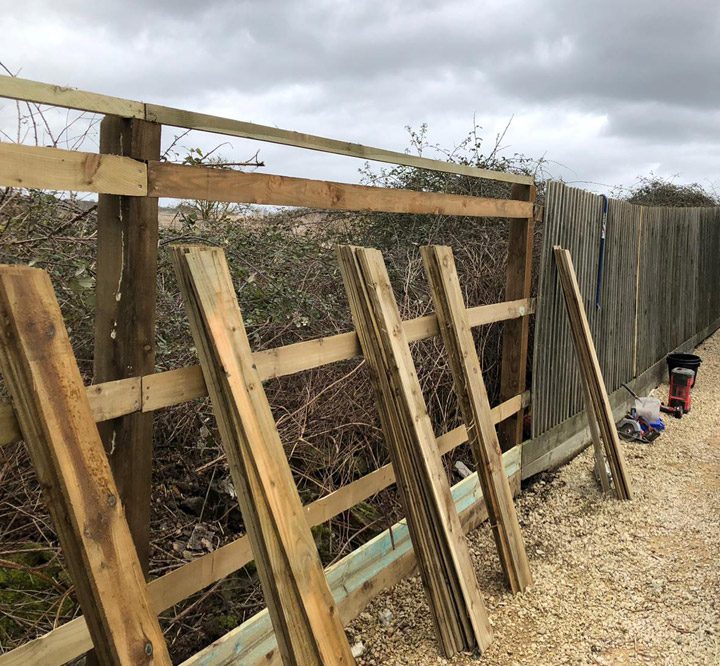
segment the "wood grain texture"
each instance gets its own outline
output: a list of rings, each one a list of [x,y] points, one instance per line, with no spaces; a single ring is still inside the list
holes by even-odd
[[[365,186],[276,175],[249,173],[208,167],[179,165],[152,161],[148,166],[148,196],[188,199],[303,207],[334,210],[455,215],[456,216],[525,218],[532,216],[533,206],[528,202]]]
[[[530,184],[534,181],[531,176],[491,170],[422,157],[375,147],[267,126],[151,104],[147,104],[147,119],[163,124],[225,135],[234,136],[342,155],[373,161],[377,161],[505,182]]]
[[[547,187],[545,217],[538,289],[539,308],[535,323],[533,363],[533,391],[536,397],[532,413],[533,437],[541,437],[583,410],[583,388],[575,360],[564,300],[557,278],[552,246],[560,245],[571,252],[591,332],[596,344],[598,358],[608,392],[614,392],[625,382],[631,381],[720,316],[720,273],[715,268],[720,245],[720,208],[669,208],[633,205],[627,202],[610,199],[608,203],[607,234],[599,309],[595,303],[603,202],[601,197],[558,182],[550,182]]]
[[[98,201],[95,305],[94,382],[99,383],[140,377],[155,371],[155,354],[157,251],[159,230],[157,199],[100,194]],[[148,571],[150,543],[150,506],[153,442],[153,416],[134,409],[131,414],[104,422],[99,428],[120,494],[125,505],[126,515],[144,571]],[[104,154],[119,155],[142,161],[160,159],[161,129],[159,125],[140,120],[108,116],[102,121],[100,129],[100,151]]]
[[[427,246],[420,248],[441,333],[452,373],[454,390],[467,430],[489,515],[502,568],[513,593],[524,591],[533,582],[529,564],[508,481],[502,469],[502,457],[480,364],[451,248],[438,246]]]
[[[73,88],[2,75],[0,79],[0,97],[26,101],[126,118],[134,118],[177,127],[251,139],[357,158],[505,182],[530,184],[534,181],[531,176],[491,170],[422,157],[385,149],[264,125],[120,98],[80,90]]]
[[[0,97],[8,98],[102,114],[116,115],[121,117],[145,119],[145,107],[143,103],[80,90],[74,88],[44,83],[21,78],[2,75],[0,79]]]
[[[348,622],[359,614],[369,601],[381,592],[414,572],[417,563],[406,521],[402,520],[327,569],[327,575],[344,621]],[[183,663],[182,666],[216,666],[234,661],[249,666],[266,666],[279,664],[279,659],[267,612],[262,611]],[[488,518],[476,474],[474,474],[452,487],[453,499],[464,531],[468,532]],[[519,448],[503,455],[505,467],[514,495],[520,491]]]
[[[0,186],[20,188],[33,188],[66,191],[89,192],[118,194],[141,197],[147,195],[147,168],[145,164],[132,159],[116,156],[6,143],[0,143]]]
[[[355,664],[312,537],[261,380],[256,370],[232,280],[223,251],[217,248],[197,247],[174,247],[172,255],[198,353],[244,519],[252,545],[263,590],[284,663],[290,665]]]
[[[381,423],[389,450],[420,571],[440,649],[446,657],[463,650],[485,649],[492,640],[492,631],[451,497],[449,484],[442,464],[405,333],[382,256],[379,251],[340,245],[338,257],[355,328],[369,369]]]
[[[0,328],[0,368],[16,408],[21,429],[62,547],[95,648],[105,664],[170,664],[163,635],[150,604],[144,579],[118,493],[90,408],[77,364],[71,348],[60,310],[47,274],[39,269],[0,266],[0,308],[3,324]]]

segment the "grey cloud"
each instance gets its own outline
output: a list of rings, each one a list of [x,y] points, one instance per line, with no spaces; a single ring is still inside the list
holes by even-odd
[[[718,130],[720,91],[720,6],[713,2],[626,1],[514,0],[482,2],[469,0],[267,1],[105,0],[89,4],[74,0],[29,0],[8,21],[0,58],[12,67],[23,66],[23,76],[123,96],[215,113],[398,149],[407,145],[403,125],[429,122],[435,140],[447,147],[462,139],[476,113],[490,143],[512,115],[516,116],[507,139],[511,151],[548,155],[559,174],[613,184],[653,169],[674,173],[679,170],[690,180],[717,179]],[[267,146],[262,149],[274,171],[354,179],[358,162]],[[197,137],[208,146],[216,137]]]

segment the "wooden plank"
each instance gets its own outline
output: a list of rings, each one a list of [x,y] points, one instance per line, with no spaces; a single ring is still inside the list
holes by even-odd
[[[148,583],[148,590],[155,613],[161,613],[184,599],[244,567],[254,559],[249,539],[247,534]],[[92,644],[84,618],[79,617],[36,639],[32,640],[4,655],[0,655],[0,666],[24,666],[29,663],[40,663],[46,666],[61,666],[92,648]],[[312,502],[304,508],[310,526],[319,525],[391,485],[395,479],[392,466],[388,464],[356,481]],[[359,572],[351,574],[355,569],[355,562],[364,559],[364,546],[340,560],[336,567],[347,567],[347,577],[361,581],[355,590],[346,592],[356,612],[386,584],[380,585],[380,589],[363,578]],[[453,487],[453,496],[462,516],[474,511],[478,519],[471,527],[485,519],[481,490],[476,482],[471,494],[477,504],[469,503],[466,508],[461,489],[467,480]],[[467,431],[463,425],[439,437],[436,443],[441,454],[447,453],[467,441]],[[529,395],[516,397],[491,409],[493,421],[497,423],[529,402]],[[519,448],[503,454],[503,464],[506,475],[519,480],[520,472]],[[388,572],[388,585],[392,584],[402,576],[397,572]],[[340,613],[346,621],[353,618],[343,610],[348,606],[340,606]],[[397,524],[394,528],[392,543],[396,546]],[[338,588],[333,585],[333,593],[337,598]],[[467,479],[478,479],[475,473]],[[463,521],[466,531],[469,526]]]
[[[533,182],[532,176],[491,170],[432,159],[360,144],[248,122],[114,97],[46,83],[2,75],[0,79],[0,97],[127,118],[142,119],[161,124],[307,149],[372,161],[376,161],[504,182],[529,184]]]
[[[625,468],[624,457],[618,438],[617,432],[605,385],[590,331],[570,255],[568,251],[556,246],[554,253],[563,290],[579,365],[589,391],[592,403],[587,407],[593,410],[605,448],[605,452],[611,467],[613,484],[618,498],[628,500],[632,498],[632,492]]]
[[[454,391],[467,428],[494,535],[503,571],[513,592],[522,592],[533,582],[522,535],[507,478],[502,470],[501,451],[493,421],[488,397],[451,248],[439,246],[423,246],[421,252],[453,378]]]
[[[0,79],[0,97],[8,98],[101,114],[109,114],[123,117],[145,119],[145,107],[143,103],[95,93],[83,91],[74,88],[38,82],[21,78],[2,75]]]
[[[86,386],[86,394],[90,404],[93,417],[96,422],[103,422],[127,414],[139,411],[142,406],[141,377],[130,377],[125,379],[115,380]]]
[[[97,652],[105,664],[171,664],[163,635],[149,600],[142,572],[114,481],[90,408],[60,310],[47,274],[39,269],[7,266],[0,268],[0,308],[3,324],[0,328],[0,368],[16,408],[21,429],[40,483]]]
[[[354,660],[323,571],[319,556],[302,507],[265,392],[255,366],[233,284],[223,250],[209,247],[173,247],[173,259],[198,353],[246,526],[255,555],[259,576],[284,663],[290,665],[354,664]]]
[[[342,246],[338,248],[338,257],[355,327],[371,376],[381,423],[388,444],[402,502],[441,651],[447,657],[463,650],[486,649],[492,638],[492,632],[450,493],[450,488],[435,442],[435,438],[387,272],[380,251]]]
[[[95,319],[94,382],[105,382],[139,377],[155,372],[155,348],[157,253],[159,234],[157,199],[100,194],[98,202]],[[153,441],[153,415],[142,413],[138,409],[125,416],[102,423],[99,429],[122,500],[141,564],[147,576],[150,548],[150,517]],[[100,151],[104,154],[119,155],[142,161],[160,159],[161,129],[159,125],[140,120],[108,116],[102,121],[100,131]]]
[[[188,198],[205,200],[287,206],[295,206],[335,210],[454,215],[455,216],[524,218],[533,215],[533,204],[527,202],[367,186],[256,173],[246,173],[229,169],[171,164],[162,162],[149,162],[148,167],[148,196],[184,199]]]
[[[132,196],[147,196],[147,168],[145,164],[128,158],[52,148],[5,143],[0,143],[0,186],[117,194]]]
[[[200,366],[196,365],[173,370],[155,373],[136,378],[96,384],[87,388],[96,421],[111,419],[138,411],[150,412],[207,396],[207,390]],[[360,356],[361,352],[355,331],[256,352],[253,357],[262,380],[283,376]],[[530,314],[535,311],[535,299],[522,299],[515,301],[472,307],[467,310],[471,325],[476,326]],[[426,339],[438,333],[435,314],[403,322],[403,326],[410,341]],[[19,431],[10,406],[0,403],[0,446],[19,440]]]
[[[511,300],[530,297],[531,292],[534,227],[534,216],[531,211],[524,219],[514,219],[510,221],[506,277],[505,300]],[[528,352],[529,321],[528,316],[505,323],[503,329],[500,397],[504,400],[525,390]],[[523,434],[523,413],[519,413],[502,424],[499,433],[502,449],[507,450],[522,442]],[[511,198],[526,202],[533,208],[536,198],[536,189],[534,185],[521,185],[515,184],[512,188]]]
[[[496,171],[442,161],[374,147],[262,125],[167,107],[153,104],[147,104],[147,119],[167,125],[191,129],[297,147],[328,153],[348,156],[371,161],[377,161],[473,177],[513,183],[531,184],[533,180],[532,176]]]
[[[591,435],[588,430],[585,412],[580,412],[540,436],[525,442],[522,447],[523,457],[522,471],[524,480],[544,471],[554,468],[570,459],[583,450],[591,441]],[[637,394],[645,394],[662,382],[667,372],[664,358],[628,383]],[[609,398],[614,417],[618,419],[625,413],[630,405],[631,399],[626,389],[621,388],[610,394]],[[682,352],[691,351],[705,339],[720,327],[720,318],[672,351]]]

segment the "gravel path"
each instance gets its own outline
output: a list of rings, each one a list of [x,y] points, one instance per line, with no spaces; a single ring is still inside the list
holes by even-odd
[[[512,597],[503,583],[491,534],[486,523],[469,536],[472,555],[494,628],[494,641],[481,660],[465,654],[449,660],[438,657],[431,622],[418,577],[407,579],[374,600],[350,628],[352,640],[361,641],[366,649],[358,662],[366,665],[421,664],[545,665],[562,664],[720,664],[720,332],[705,342],[697,353],[703,358],[691,414],[678,421],[666,416],[667,432],[651,445],[624,444],[635,495],[633,502],[623,503],[600,494],[592,475],[592,455],[590,449],[556,472],[540,475],[516,500],[536,584],[525,593]],[[658,397],[667,398],[667,384],[657,389]]]

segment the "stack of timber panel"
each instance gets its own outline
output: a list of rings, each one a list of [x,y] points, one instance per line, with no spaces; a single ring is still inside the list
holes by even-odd
[[[343,246],[338,249],[338,256],[353,319],[375,390],[381,423],[386,437],[413,545],[441,650],[447,657],[465,650],[486,649],[492,638],[491,627],[479,589],[440,455],[386,268],[380,251]]]
[[[22,433],[39,480],[96,650],[103,664],[171,664],[166,644],[151,604],[140,563],[115,483],[48,275],[39,269],[6,266],[0,268],[0,367],[13,401]]]
[[[298,666],[354,664],[353,658],[311,534],[262,383],[256,368],[224,253],[221,249],[205,247],[173,247],[173,259],[203,371],[257,565],[267,606],[272,619],[283,663]]]
[[[628,500],[632,498],[632,492],[625,467],[624,459],[606,389],[586,315],[570,252],[558,246],[553,249],[560,281],[564,296],[580,372],[584,386],[584,395],[591,400],[585,405],[590,419],[594,418],[597,428],[590,426],[593,437],[600,435],[612,474],[612,481],[618,498]],[[599,444],[595,442],[597,448]]]
[[[439,326],[449,358],[457,398],[468,432],[468,439],[472,447],[480,481],[503,570],[513,592],[523,591],[533,582],[508,480],[503,470],[501,450],[493,421],[489,402],[451,248],[438,246],[421,247],[421,252],[429,282]]]

